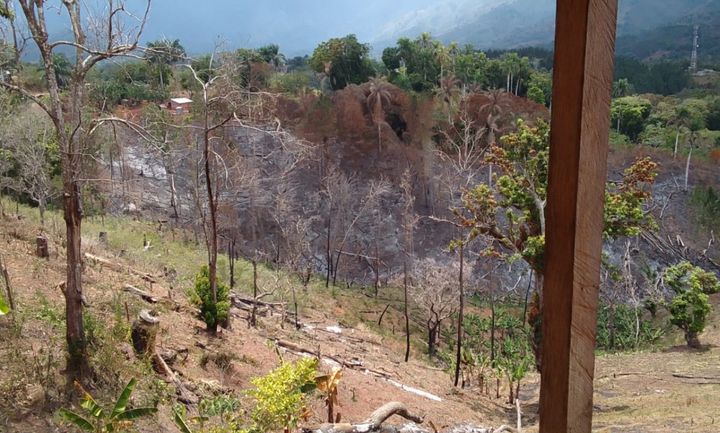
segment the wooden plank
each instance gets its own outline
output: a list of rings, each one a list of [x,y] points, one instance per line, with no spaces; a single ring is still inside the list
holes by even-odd
[[[602,239],[604,191],[606,177],[615,35],[617,12],[617,0],[558,0],[556,30],[553,103],[547,215],[543,325],[542,383],[540,409],[540,433],[587,433],[591,432],[595,342]]]

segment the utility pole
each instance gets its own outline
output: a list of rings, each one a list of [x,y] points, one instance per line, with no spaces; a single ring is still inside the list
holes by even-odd
[[[698,59],[699,37],[699,26],[695,24],[694,28],[693,47],[690,64],[689,71],[693,74],[697,73]]]

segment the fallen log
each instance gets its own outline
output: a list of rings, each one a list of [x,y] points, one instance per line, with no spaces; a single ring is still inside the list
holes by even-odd
[[[394,415],[400,416],[417,424],[423,424],[423,418],[412,414],[408,410],[405,405],[399,402],[389,402],[374,411],[368,419],[358,424],[349,424],[345,423],[331,424],[323,424],[318,427],[302,429],[303,433],[355,433],[378,432],[398,432],[402,430],[392,427],[383,427],[383,423],[389,418]]]
[[[263,301],[260,299],[255,299],[248,297],[241,296],[233,293],[230,298],[234,301],[238,301],[246,304],[259,306],[271,308],[280,308],[284,309],[287,307],[287,303],[283,302],[273,302]]]
[[[423,423],[423,418],[410,413],[403,403],[395,402],[390,402],[382,406],[373,412],[368,419],[360,423],[355,424],[343,423],[337,423],[333,424],[329,423],[323,424],[317,427],[305,428],[301,430],[304,433],[438,433],[432,422],[428,422],[431,428],[426,428],[419,425]],[[444,430],[443,433],[520,433],[517,429],[504,425],[496,429],[492,428],[480,428],[470,425],[458,425]],[[402,426],[383,425],[387,420],[394,415],[402,417],[412,422]]]
[[[93,261],[109,268],[117,272],[127,272],[140,278],[143,280],[153,284],[157,283],[157,280],[151,275],[145,272],[139,271],[132,268],[128,266],[125,266],[107,259],[89,253],[85,253],[84,255],[86,259]]]
[[[151,294],[128,284],[124,286],[124,291],[138,296],[144,300],[149,303],[157,303],[158,299]]]

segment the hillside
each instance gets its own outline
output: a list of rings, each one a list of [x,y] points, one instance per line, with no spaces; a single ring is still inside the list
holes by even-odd
[[[390,400],[401,401],[439,428],[463,421],[478,425],[514,424],[515,409],[506,403],[506,388],[500,389],[502,398],[495,398],[493,386],[486,395],[473,382],[464,390],[453,389],[449,374],[427,360],[418,341],[414,342],[411,363],[402,362],[401,316],[397,309],[400,292],[388,287],[377,299],[359,290],[325,289],[320,281],[313,281],[307,291],[299,292],[301,330],[296,331],[277,314],[261,315],[257,330],[246,327],[247,311],[233,310],[233,327],[218,338],[208,337],[185,296],[192,275],[203,261],[203,252],[181,231],[159,229],[157,223],[119,218],[89,220],[85,227],[85,252],[114,264],[110,266],[88,256],[85,263],[86,296],[89,307],[86,321],[91,342],[92,364],[97,366],[95,397],[107,401],[132,375],[141,379],[135,402],[159,402],[161,410],[157,419],[140,423],[140,432],[175,432],[171,418],[171,402],[176,390],[159,375],[148,374],[147,364],[136,358],[128,341],[130,324],[141,309],[154,309],[161,322],[157,345],[188,390],[195,396],[236,395],[247,406],[243,391],[251,387],[250,378],[264,374],[283,359],[296,359],[298,347],[324,356],[323,369],[331,369],[339,359],[348,363],[338,391],[342,420],[361,420],[376,407]],[[54,368],[63,362],[62,295],[56,284],[63,279],[62,233],[59,215],[52,213],[45,229],[39,227],[34,210],[19,206],[20,214],[3,218],[0,224],[4,260],[7,264],[18,308],[12,316],[0,318],[2,376],[7,379],[0,384],[0,423],[6,433],[57,432],[54,409],[68,404],[60,398],[60,372]],[[715,313],[702,338],[708,345],[703,353],[683,349],[680,336],[674,333],[655,351],[599,356],[596,368],[595,425],[596,431],[674,432],[692,423],[694,432],[715,432],[714,407],[720,395],[718,367],[720,363],[720,317]],[[520,400],[528,433],[537,430],[538,375],[532,374],[520,387]],[[262,290],[276,289],[275,295],[265,300],[288,301],[289,275],[261,266],[258,282]],[[238,263],[238,295],[249,295],[253,276],[248,262]],[[43,232],[50,240],[51,258],[47,261],[34,256],[34,236]],[[324,410],[322,400],[312,400],[312,415],[303,425],[322,423]],[[159,301],[152,305],[123,289],[130,284],[153,295]],[[100,229],[109,232],[107,248],[95,240]],[[153,284],[122,270],[128,268],[153,277]],[[388,303],[392,306],[379,327],[378,317]],[[221,271],[227,279],[227,259],[222,258]],[[146,235],[152,246],[143,249],[142,238]]]

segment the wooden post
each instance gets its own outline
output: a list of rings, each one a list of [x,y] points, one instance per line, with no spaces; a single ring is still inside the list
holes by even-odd
[[[617,6],[617,0],[558,0],[557,8],[552,121],[548,193],[544,296],[543,305],[542,379],[540,409],[540,433],[587,433],[591,432],[596,323],[602,242],[604,193],[607,173],[607,159]]]

